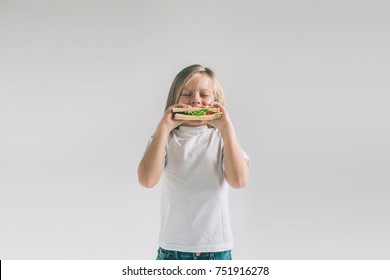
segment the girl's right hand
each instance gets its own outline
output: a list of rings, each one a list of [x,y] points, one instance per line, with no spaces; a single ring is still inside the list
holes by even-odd
[[[174,105],[169,107],[165,112],[159,124],[160,127],[164,127],[171,131],[175,128],[183,124],[186,121],[179,120],[181,121],[174,120],[173,113],[173,108],[187,108],[191,107],[191,106],[184,104],[176,104]]]

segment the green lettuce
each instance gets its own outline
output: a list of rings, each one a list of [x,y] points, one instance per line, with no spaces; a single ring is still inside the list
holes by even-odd
[[[209,111],[208,108],[203,108],[202,110],[196,111],[186,111],[183,113],[195,116],[200,116],[207,115],[205,114]]]

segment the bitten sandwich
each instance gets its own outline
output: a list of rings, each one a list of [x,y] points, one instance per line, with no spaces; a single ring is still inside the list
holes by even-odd
[[[177,120],[198,120],[202,121],[207,120],[212,120],[221,118],[222,114],[222,113],[219,108],[209,108],[205,107],[203,108],[173,108],[174,119]]]

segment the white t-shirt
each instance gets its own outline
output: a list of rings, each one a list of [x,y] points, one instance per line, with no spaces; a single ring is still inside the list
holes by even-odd
[[[167,250],[187,252],[215,252],[229,250],[233,248],[233,238],[230,221],[228,202],[228,196],[229,186],[224,177],[224,151],[222,138],[220,132],[216,129],[205,126],[191,127],[180,126],[172,131],[166,146],[165,165],[162,181],[161,224],[160,235],[158,245]],[[249,157],[243,152],[244,157],[249,167]]]

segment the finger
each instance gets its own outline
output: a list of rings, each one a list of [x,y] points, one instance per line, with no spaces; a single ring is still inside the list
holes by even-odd
[[[211,105],[212,107],[223,108],[223,107],[220,103],[216,102],[212,102]]]

